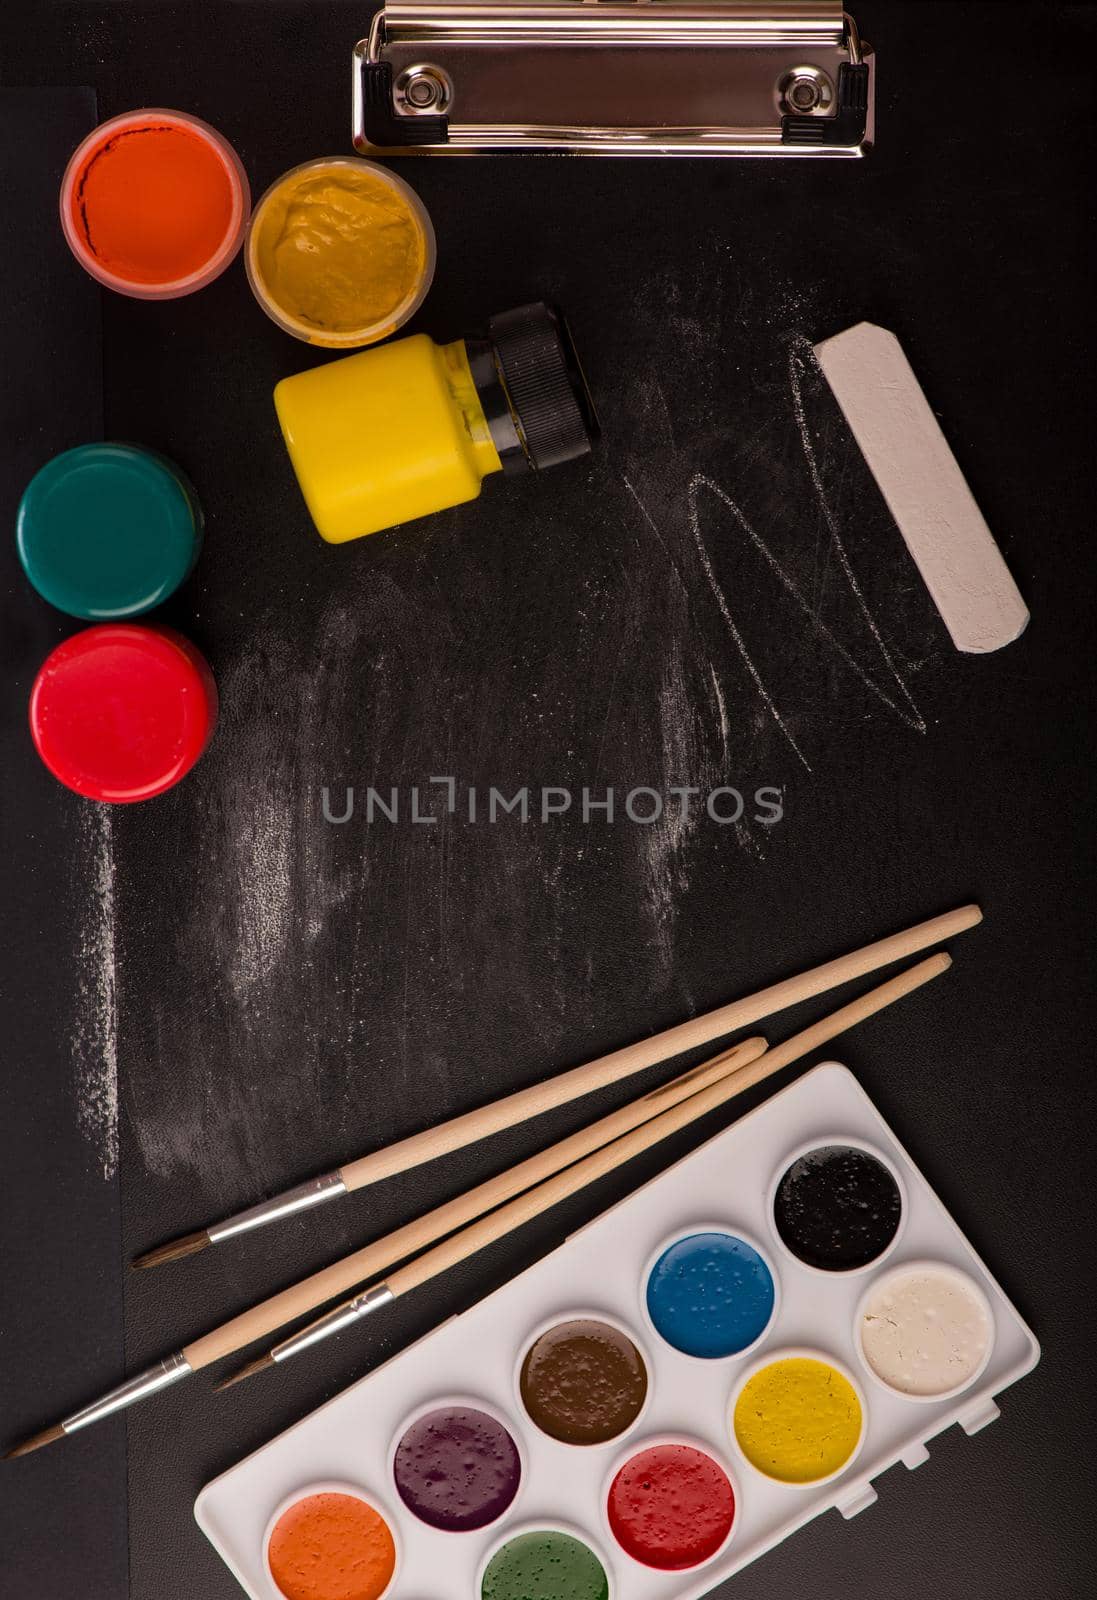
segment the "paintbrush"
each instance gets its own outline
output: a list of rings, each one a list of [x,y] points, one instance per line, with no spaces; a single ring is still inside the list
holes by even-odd
[[[952,958],[939,952],[743,1067],[731,1063],[742,1050],[757,1052],[759,1041],[748,1041],[635,1103],[651,1114],[644,1120],[665,1130],[660,1134],[641,1127],[613,1143],[620,1159],[603,1168],[604,1149],[566,1169],[534,1191],[543,1203],[525,1213],[522,1196],[454,1237],[462,1241],[461,1252],[451,1258],[452,1238],[357,1298],[366,1309],[356,1310],[353,1320],[425,1280],[414,1277],[422,1260],[435,1263],[431,1276],[502,1236],[492,1231],[505,1216],[515,1228],[595,1178],[766,1077],[947,970]],[[374,1250],[387,1262],[409,1256],[408,1242],[417,1226],[412,1224],[280,1293],[136,1376],[85,1409],[44,1430],[6,1452],[6,1459],[26,1454],[147,1397],[320,1306],[377,1270],[367,1263]],[[668,1096],[681,1090],[682,1105],[660,1113]],[[715,1071],[719,1081],[697,1093],[701,1077]],[[508,1174],[476,1190],[481,1204],[491,1184],[506,1182]],[[436,1228],[445,1207],[430,1215]],[[574,1176],[581,1171],[587,1175],[579,1182]]]
[[[413,1168],[620,1081],[647,1068],[755,1024],[773,1014],[940,943],[982,921],[981,908],[969,904],[888,937],[645,1039],[358,1159],[204,1229],[161,1246],[135,1259],[133,1266],[144,1268],[183,1258],[289,1215],[293,1215]]]
[[[379,1271],[408,1258],[518,1194],[713,1083],[724,1079],[763,1054],[767,1041],[755,1038],[746,1040],[576,1134],[372,1244],[368,1245],[233,1319],[120,1386],[81,1411],[9,1450],[5,1459],[26,1454],[135,1403],[294,1321]]]
[[[690,1094],[679,1103],[492,1212],[341,1305],[222,1381],[216,1388],[222,1390],[314,1346],[501,1239],[570,1196],[726,1104],[730,1100],[944,972],[952,959],[943,953],[927,959],[764,1054],[757,1060]]]

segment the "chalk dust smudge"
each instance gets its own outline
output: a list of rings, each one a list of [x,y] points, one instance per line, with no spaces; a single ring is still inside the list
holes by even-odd
[[[697,824],[697,804],[688,807],[668,792],[672,787],[705,784],[696,774],[710,767],[703,757],[680,644],[667,659],[659,694],[659,721],[663,777],[664,809],[658,820],[638,830],[647,867],[646,878],[649,907],[662,964],[668,969],[673,960],[674,933],[679,899],[689,884],[690,874],[686,846]]]
[[[766,859],[766,854],[761,842],[752,831],[745,819],[741,819],[733,825],[737,841],[742,849],[752,856],[760,863]]]
[[[343,800],[339,782],[360,780],[361,772],[341,770],[353,751],[331,731],[361,728],[363,749],[388,748],[394,707],[385,669],[391,656],[398,665],[408,630],[408,605],[392,581],[378,578],[362,601],[341,599],[326,606],[313,636],[292,640],[261,632],[221,672],[223,739],[233,752],[231,774],[210,769],[208,795],[196,799],[203,845],[192,868],[169,868],[163,894],[175,896],[176,918],[160,929],[167,970],[147,1021],[149,1068],[127,1085],[131,1123],[148,1171],[160,1179],[197,1174],[214,1203],[269,1191],[298,1168],[311,1139],[333,1142],[348,1119],[369,1121],[372,1084],[361,1077],[370,1053],[361,992],[372,976],[361,958],[372,864],[365,834],[319,823],[319,782],[331,777],[336,810]]]
[[[251,869],[241,874],[236,902],[237,939],[233,947],[229,971],[236,997],[243,1008],[254,994],[279,970],[290,936],[293,911],[293,877],[291,867],[292,822],[284,796],[269,793],[256,796],[254,810],[241,818],[239,846]]]
[[[115,882],[112,811],[109,805],[88,803],[80,812],[78,860],[83,889],[83,913],[76,937],[77,1015],[70,1043],[78,1124],[97,1154],[105,1180],[113,1179],[119,1167],[119,1118]]]
[[[622,479],[646,524],[664,552],[678,581],[672,594],[663,600],[668,612],[663,632],[668,641],[658,694],[657,753],[662,775],[645,775],[643,782],[657,783],[664,797],[664,808],[658,820],[635,829],[643,867],[643,878],[659,964],[666,977],[675,969],[674,942],[678,906],[693,877],[690,845],[703,819],[706,792],[725,781],[730,748],[727,706],[712,663],[707,663],[708,684],[713,690],[710,715],[692,685],[687,650],[691,643],[689,588],[649,509],[628,475]],[[694,789],[700,792],[685,796],[671,793],[675,789]]]

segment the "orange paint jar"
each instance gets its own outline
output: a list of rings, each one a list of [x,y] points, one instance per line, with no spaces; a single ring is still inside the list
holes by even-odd
[[[145,299],[177,298],[206,286],[224,270],[240,250],[250,210],[250,191],[246,173],[232,146],[211,126],[182,112],[145,108],[113,118],[96,128],[76,149],[66,169],[60,196],[61,221],[67,242],[81,265],[102,284],[122,294]]]
[[[398,1553],[390,1522],[358,1490],[339,1484],[325,1484],[304,1492],[278,1510],[267,1533],[266,1556],[269,1574],[278,1593],[288,1600],[379,1600],[390,1591],[398,1566]]]

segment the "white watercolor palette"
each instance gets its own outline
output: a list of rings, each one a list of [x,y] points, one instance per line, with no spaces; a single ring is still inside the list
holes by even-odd
[[[877,1499],[871,1481],[899,1461],[914,1469],[928,1459],[927,1441],[956,1421],[971,1435],[998,1416],[994,1396],[1036,1366],[1038,1343],[849,1072],[832,1063],[818,1067],[578,1233],[516,1279],[378,1369],[204,1488],[194,1507],[199,1524],[253,1600],[281,1600],[267,1567],[265,1541],[278,1508],[319,1485],[351,1485],[389,1520],[399,1560],[384,1600],[480,1600],[484,1567],[509,1539],[535,1529],[568,1532],[590,1547],[606,1571],[609,1600],[696,1600],[832,1506],[850,1518]],[[927,1260],[962,1271],[985,1295],[994,1327],[989,1358],[961,1395],[937,1401],[907,1398],[879,1383],[860,1354],[854,1331],[863,1299],[874,1283],[903,1264]],[[809,1350],[851,1380],[864,1414],[860,1447],[843,1470],[813,1485],[779,1482],[752,1466],[732,1426],[738,1388],[767,1358]],[[772,1319],[760,1339],[738,1356],[701,1360],[667,1344],[649,1317],[645,1288],[649,1267],[668,1240],[718,1227],[758,1248],[777,1282]],[[522,1482],[502,1519],[478,1532],[447,1533],[426,1525],[407,1510],[393,1481],[393,1452],[410,1417],[457,1399],[505,1422],[521,1453]],[[577,1316],[600,1318],[628,1333],[648,1364],[648,1403],[628,1432],[610,1442],[585,1446],[563,1443],[538,1430],[526,1412],[519,1383],[522,1357],[542,1329]],[[819,1271],[797,1260],[777,1234],[772,1204],[776,1181],[800,1152],[813,1145],[860,1147],[878,1155],[897,1180],[904,1206],[895,1240],[873,1263],[854,1271]],[[695,1446],[723,1468],[734,1490],[734,1525],[719,1551],[693,1570],[656,1570],[627,1554],[609,1519],[606,1495],[618,1469],[645,1447],[672,1440]]]

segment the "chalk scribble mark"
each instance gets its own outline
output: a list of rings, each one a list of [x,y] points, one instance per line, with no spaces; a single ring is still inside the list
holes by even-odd
[[[856,576],[824,483],[804,405],[803,373],[815,361],[810,341],[802,334],[795,337],[789,346],[788,371],[791,405],[812,486],[843,575],[898,694],[891,693],[863,668],[841,639],[820,618],[738,504],[721,485],[702,471],[692,474],[687,491],[688,524],[702,570],[730,636],[766,710],[803,767],[809,772],[813,770],[762,676],[715,573],[702,524],[702,500],[707,493],[726,510],[808,620],[814,633],[825,641],[856,676],[866,689],[908,728],[924,735],[928,727],[894,660]],[[623,481],[647,524],[661,544],[683,585],[685,581],[655,522],[627,475]]]
[[[857,579],[823,481],[813,440],[806,416],[803,397],[803,373],[807,367],[818,367],[811,342],[805,335],[799,334],[790,342],[788,368],[791,400],[803,450],[816,496],[844,575],[890,675],[893,679],[906,706],[906,711],[880,689],[852,660],[837,641],[833,641],[856,673],[870,690],[909,727],[924,735],[927,731],[927,725],[895,663]]]

